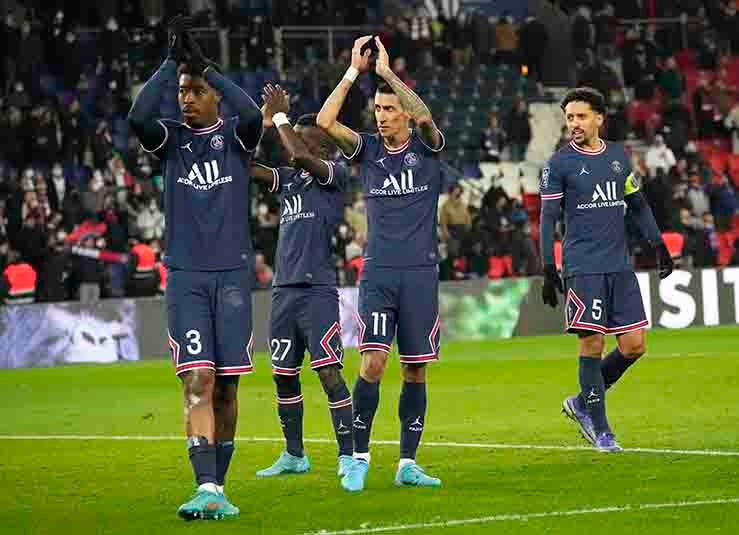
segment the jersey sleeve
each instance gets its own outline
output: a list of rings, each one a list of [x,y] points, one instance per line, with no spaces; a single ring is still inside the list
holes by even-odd
[[[295,175],[295,169],[291,167],[281,167],[277,168],[273,168],[273,172],[275,179],[273,183],[273,187],[269,191],[273,193],[280,192],[282,188],[283,184],[289,181],[291,177]]]
[[[147,132],[140,136],[140,146],[143,151],[154,155],[160,160],[165,160],[166,158],[168,144],[176,127],[169,119],[159,119],[147,127]],[[154,144],[155,139],[159,144]]]
[[[555,201],[564,198],[564,180],[562,170],[555,160],[553,159],[546,163],[542,171],[540,182],[540,195],[542,201]]]
[[[233,124],[233,135],[239,146],[245,153],[254,152],[261,141],[264,134],[264,130],[261,118],[258,123],[255,120],[254,124],[248,125],[241,125],[241,121],[240,117],[236,116],[232,118]],[[241,131],[241,135],[238,133]]]
[[[372,143],[372,135],[367,133],[357,133],[358,141],[357,146],[352,154],[348,155],[343,152],[343,150],[340,150],[342,156],[346,159],[350,161],[360,162],[363,154],[367,145]]]
[[[329,175],[325,180],[317,179],[318,183],[323,187],[335,189],[343,191],[345,189],[349,179],[349,172],[346,165],[340,164],[330,161],[322,160],[327,166],[329,170]]]

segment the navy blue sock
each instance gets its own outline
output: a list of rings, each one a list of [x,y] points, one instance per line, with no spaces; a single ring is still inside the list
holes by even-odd
[[[400,443],[400,459],[415,459],[416,454],[421,438],[423,430],[427,403],[426,388],[426,383],[414,383],[404,382],[400,396],[399,403],[398,412],[401,424]]]
[[[581,388],[581,395],[586,409],[591,417],[596,435],[609,430],[609,427],[606,415],[605,398],[605,386],[601,369],[601,358],[595,357],[581,356],[579,360],[579,380]]]
[[[353,451],[352,414],[352,398],[346,385],[342,380],[341,384],[331,390],[328,396],[329,406],[340,455],[352,455]]]
[[[197,437],[189,437],[187,441],[189,453],[189,458],[192,465],[196,481],[198,485],[209,483],[217,483],[217,472],[216,447],[208,442],[206,437],[199,436]]]
[[[218,441],[216,445],[217,480],[217,484],[223,486],[225,482],[226,475],[234,452],[234,441]]]
[[[618,381],[623,374],[637,359],[629,359],[625,357],[618,347],[617,347],[606,356],[601,362],[601,368],[606,390]]]
[[[303,442],[303,396],[299,393],[298,395],[288,398],[284,398],[278,397],[278,412],[284,436],[286,440],[286,451],[290,454],[297,457],[304,457]]]
[[[369,452],[369,445],[372,422],[379,404],[379,382],[374,383],[370,383],[360,376],[357,380],[354,386],[353,399],[353,426],[354,448],[354,453],[364,454]]]

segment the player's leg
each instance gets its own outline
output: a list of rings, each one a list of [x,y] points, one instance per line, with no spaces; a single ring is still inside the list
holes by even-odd
[[[230,376],[216,376],[214,399],[216,458],[217,483],[219,492],[224,493],[225,480],[235,448],[234,440],[238,418],[238,395],[239,375]]]
[[[602,274],[572,276],[567,279],[566,316],[566,325],[568,332],[578,333],[580,342],[579,370],[578,374],[581,391],[579,395],[567,398],[563,403],[563,409],[567,416],[577,423],[584,438],[601,449],[617,451],[616,444],[612,437],[606,416],[605,393],[605,385],[601,369],[601,361],[604,345],[604,336],[607,331],[609,305],[609,289],[607,276]],[[613,441],[613,448],[609,447]],[[599,443],[605,447],[600,448]]]
[[[434,267],[406,271],[402,273],[398,317],[398,347],[402,369],[403,383],[399,400],[398,411],[400,422],[400,458],[395,481],[397,485],[407,485],[438,486],[442,482],[437,478],[428,476],[416,462],[416,454],[425,424],[427,401],[426,363],[437,361],[440,347],[440,325],[438,313],[438,270]]]
[[[215,421],[213,403],[215,384],[215,372],[213,326],[209,288],[209,281],[199,273],[179,270],[170,270],[166,295],[168,319],[169,343],[176,372],[183,384],[185,415],[185,428],[190,459],[198,488],[196,494],[178,509],[178,515],[185,519],[210,518],[219,515],[222,510],[222,502],[217,491],[217,481],[215,435]]]
[[[247,269],[239,269],[218,273],[212,296],[215,313],[216,396],[214,398],[214,411],[216,422],[216,439],[217,471],[219,490],[224,496],[228,515],[234,516],[239,514],[239,510],[226,499],[224,489],[226,477],[233,454],[238,412],[238,392],[239,376],[253,372],[252,354],[253,350],[251,300],[251,271]]]
[[[354,463],[342,480],[342,486],[349,491],[358,491],[363,489],[370,461],[369,444],[373,420],[379,404],[379,393],[380,383],[384,373],[390,348],[396,329],[396,308],[398,284],[395,274],[389,270],[374,268],[366,268],[362,275],[359,291],[359,313],[357,318],[360,330],[359,339],[361,358],[360,371],[353,390],[353,417]]]
[[[351,463],[353,451],[352,422],[352,398],[341,372],[344,354],[339,317],[339,300],[336,288],[327,286],[315,286],[305,290],[308,295],[308,304],[296,318],[300,332],[304,334],[308,344],[312,369],[317,372],[327,398],[332,421],[338,445],[339,461],[339,475],[343,476]]]
[[[305,349],[303,339],[298,330],[295,319],[301,308],[305,306],[305,299],[301,289],[291,288],[274,288],[272,296],[272,307],[270,321],[270,344],[273,378],[276,388],[278,416],[286,443],[286,448],[271,466],[257,472],[258,477],[268,477],[283,474],[307,472],[311,465],[304,453],[303,438],[303,420],[304,406],[299,375]]]
[[[636,276],[633,272],[623,272],[610,275],[611,291],[612,298],[610,304],[608,332],[617,336],[618,344],[602,361],[602,371],[607,389],[617,382],[630,366],[634,364],[646,351],[646,340],[645,329],[648,324],[639,285]]]

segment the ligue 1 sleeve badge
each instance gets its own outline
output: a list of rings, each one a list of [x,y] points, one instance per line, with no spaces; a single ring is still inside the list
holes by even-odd
[[[215,150],[222,150],[224,146],[224,137],[220,134],[216,134],[211,138],[210,143],[211,148]]]

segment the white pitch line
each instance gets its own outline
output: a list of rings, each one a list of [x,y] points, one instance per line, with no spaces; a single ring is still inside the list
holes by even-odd
[[[536,519],[557,517],[561,518],[595,514],[635,512],[658,509],[669,509],[717,505],[739,504],[739,497],[721,499],[664,503],[630,504],[618,506],[579,509],[564,511],[555,511],[535,513],[508,513],[490,516],[423,523],[403,524],[332,531],[323,530],[315,532],[308,532],[303,535],[363,535],[377,533],[452,527],[475,524],[483,524],[507,521],[527,521]]]
[[[95,440],[106,441],[156,441],[185,440],[183,436],[163,435],[159,436],[137,435],[0,435],[0,440],[71,440],[90,441]],[[520,450],[563,451],[594,451],[593,447],[587,446],[547,445],[523,444],[441,442],[422,442],[422,446],[431,447],[481,449]],[[739,457],[739,451],[725,450],[707,450],[656,448],[628,448],[623,451],[629,453],[700,456]],[[281,437],[236,437],[237,441],[245,442],[266,443],[282,443],[285,439]],[[303,442],[321,444],[335,444],[335,439],[319,438],[305,438]],[[400,442],[392,440],[373,440],[372,445],[397,446]]]

